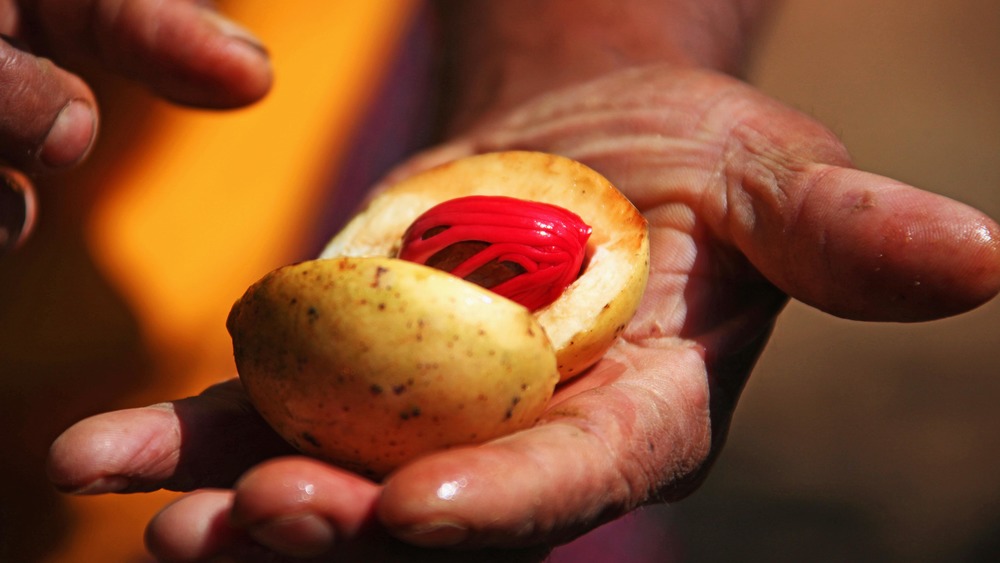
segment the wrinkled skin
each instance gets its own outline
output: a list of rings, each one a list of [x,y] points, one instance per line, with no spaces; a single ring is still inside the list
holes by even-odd
[[[164,509],[150,525],[147,539],[152,552],[165,559],[194,560],[212,554],[264,555],[264,544],[288,556],[338,555],[346,560],[540,560],[549,548],[643,504],[680,498],[697,488],[722,445],[736,401],[778,315],[789,296],[836,315],[861,320],[919,321],[960,313],[989,299],[1000,289],[1000,227],[972,208],[885,178],[852,169],[843,147],[826,129],[734,79],[710,72],[665,65],[627,70],[532,99],[471,125],[446,143],[401,166],[387,181],[466,154],[503,149],[539,149],[573,157],[595,168],[623,190],[650,220],[652,274],[641,309],[619,342],[595,368],[561,387],[539,426],[484,445],[437,453],[407,465],[379,484],[292,453],[259,421],[235,380],[173,404],[99,415],[72,427],[53,445],[50,474],[60,488],[90,492],[199,489]],[[327,528],[287,517],[308,513],[319,517]],[[480,554],[436,550],[451,545],[484,551]]]

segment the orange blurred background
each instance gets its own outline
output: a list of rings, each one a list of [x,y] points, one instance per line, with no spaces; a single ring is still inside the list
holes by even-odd
[[[310,255],[322,234],[309,227],[328,214],[320,204],[335,181],[364,182],[392,156],[392,147],[372,147],[357,135],[374,126],[406,138],[389,116],[365,115],[416,11],[416,1],[366,2],[303,1],[278,9],[263,0],[221,1],[223,8],[256,32],[269,45],[277,76],[274,93],[262,104],[234,113],[201,113],[169,107],[129,84],[102,77],[98,93],[105,111],[102,136],[93,158],[80,169],[44,182],[39,231],[22,253],[0,260],[0,452],[0,561],[139,561],[143,524],[172,494],[70,499],[52,491],[41,468],[50,441],[71,423],[87,414],[182,396],[234,373],[224,320],[230,305],[255,278],[278,265]],[[921,325],[869,325],[838,320],[794,303],[789,306],[743,398],[727,449],[701,492],[661,513],[690,561],[992,561],[1000,554],[1000,360],[1000,300],[964,316]],[[767,92],[820,118],[844,138],[858,165],[962,200],[1000,218],[1000,5],[990,0],[929,1],[793,0],[784,4],[756,50],[750,79]]]

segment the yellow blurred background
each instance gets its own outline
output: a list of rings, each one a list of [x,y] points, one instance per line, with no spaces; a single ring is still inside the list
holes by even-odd
[[[220,3],[269,45],[278,76],[274,92],[263,104],[231,114],[199,113],[160,104],[132,85],[105,79],[99,92],[106,119],[94,158],[79,170],[47,180],[41,187],[43,210],[37,235],[23,252],[0,262],[0,561],[138,561],[143,523],[171,494],[72,499],[54,493],[40,469],[49,443],[66,426],[87,414],[189,394],[232,373],[230,348],[223,324],[228,307],[249,283],[272,267],[308,255],[320,234],[305,227],[328,213],[320,209],[325,187],[345,178],[343,155],[374,172],[392,155],[359,142],[356,133],[374,125],[364,117],[394,51],[402,44],[417,2],[398,0],[380,3],[303,0],[279,9],[263,0]],[[662,512],[688,561],[993,561],[1000,553],[1000,318],[1000,300],[950,320],[917,325],[868,325],[835,319],[794,303],[786,311],[737,411],[729,444],[705,486],[692,497]],[[962,200],[1000,219],[1000,4],[990,0],[931,1],[789,0],[760,39],[749,78],[767,92],[819,118],[842,136],[859,166]],[[376,125],[405,137],[385,115]],[[368,178],[355,170],[348,182]],[[374,151],[359,158],[358,145]]]

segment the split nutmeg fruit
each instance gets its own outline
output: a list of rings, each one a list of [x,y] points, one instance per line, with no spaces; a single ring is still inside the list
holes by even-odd
[[[578,162],[550,154],[518,151],[486,154],[457,160],[408,178],[379,194],[329,243],[320,258],[277,269],[254,284],[233,307],[228,320],[239,375],[255,407],[277,432],[302,452],[377,478],[415,457],[452,446],[480,443],[533,425],[544,410],[557,384],[586,370],[604,355],[634,314],[645,288],[649,268],[647,223],[630,202],[602,176]]]

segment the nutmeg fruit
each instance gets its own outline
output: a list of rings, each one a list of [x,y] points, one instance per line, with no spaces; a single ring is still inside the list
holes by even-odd
[[[570,159],[544,153],[518,151],[469,156],[418,174],[381,191],[329,244],[318,259],[276,269],[249,288],[232,309],[228,321],[239,375],[254,405],[273,428],[300,451],[376,478],[423,454],[448,447],[485,441],[532,425],[539,418],[559,381],[578,375],[602,357],[634,314],[645,288],[649,265],[647,223],[629,201],[600,174]],[[535,311],[445,271],[397,258],[406,232],[416,218],[440,203],[469,196],[500,196],[554,205],[578,215],[591,229],[580,274],[557,298]]]

